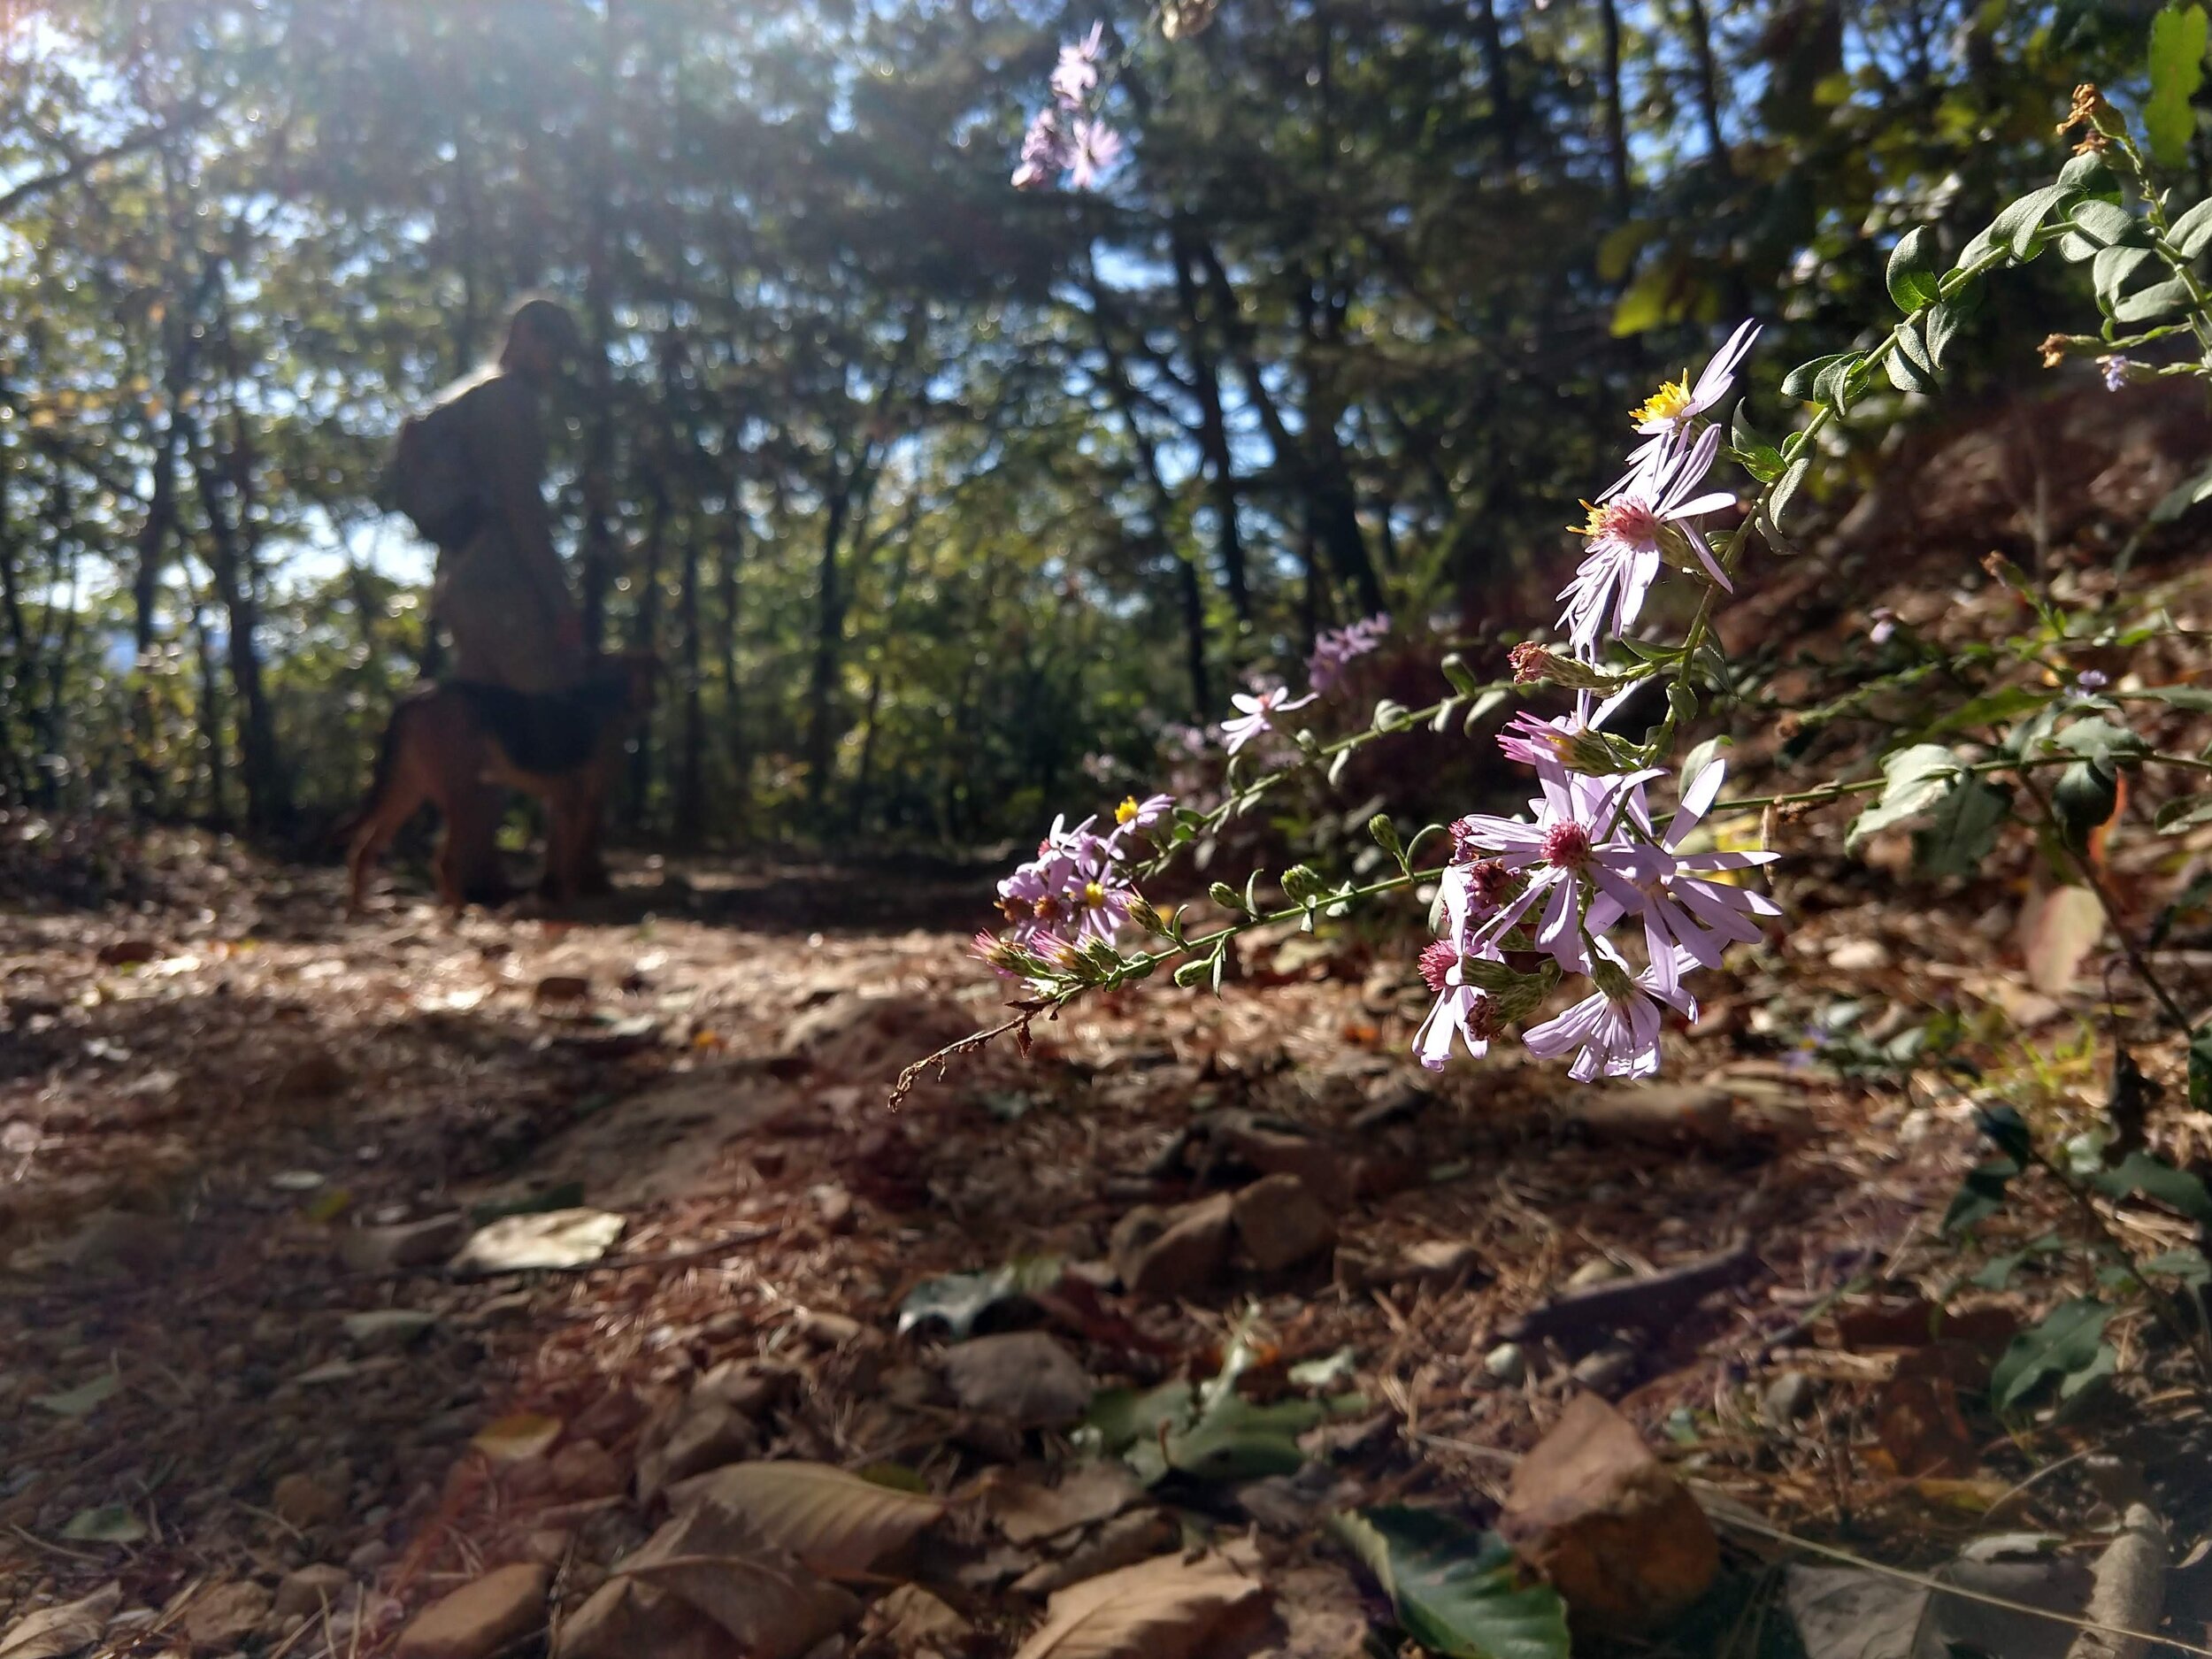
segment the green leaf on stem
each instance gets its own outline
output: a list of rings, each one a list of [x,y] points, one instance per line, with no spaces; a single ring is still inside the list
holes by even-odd
[[[2067,848],[2077,854],[2086,853],[2094,833],[2110,821],[2119,803],[2117,772],[2095,760],[2082,760],[2065,768],[2052,791],[2052,806],[2061,840]]]
[[[2145,106],[2145,124],[2151,157],[2161,167],[2177,170],[2185,164],[2196,124],[2191,101],[2203,81],[2208,35],[2208,16],[2200,5],[2167,6],[2153,19],[2149,54],[2150,96]]]
[[[1990,1402],[2000,1413],[2014,1409],[2049,1378],[2068,1379],[2068,1398],[2109,1367],[2101,1359],[2104,1331],[2118,1310],[2095,1297],[2079,1297],[2061,1305],[2034,1327],[2015,1338],[1991,1372]]]
[[[2146,1197],[2199,1223],[2212,1222],[2212,1194],[2200,1178],[2175,1168],[2145,1151],[2130,1153],[2120,1164],[2093,1177],[2091,1184],[2106,1195],[2116,1199]]]
[[[1955,787],[1962,772],[1962,763],[1950,749],[1938,744],[1915,744],[1886,756],[1881,763],[1886,783],[1880,798],[1859,815],[1846,834],[1846,853],[1855,853],[1867,837],[1916,817],[1932,808]]]
[[[1915,227],[1900,239],[1893,251],[1886,268],[1886,284],[1891,296],[1901,311],[1909,317],[1935,302],[1939,297],[1939,279],[1931,257],[1934,241],[1933,234],[1925,225]]]
[[[2212,197],[2194,204],[2171,221],[2167,236],[2168,242],[2185,258],[2194,258],[2212,240]]]
[[[1921,875],[1931,877],[1966,877],[1976,873],[1995,844],[2001,827],[2013,817],[2011,792],[1978,777],[1969,777],[1938,803],[1928,827],[1916,833],[1913,839],[1915,867]]]
[[[1570,1642],[1565,1605],[1555,1590],[1540,1584],[1525,1584],[1509,1546],[1494,1533],[1478,1532],[1434,1511],[1391,1505],[1338,1516],[1331,1525],[1337,1537],[1363,1562],[1390,1600],[1403,1631],[1425,1649],[1457,1659],[1569,1659]]]

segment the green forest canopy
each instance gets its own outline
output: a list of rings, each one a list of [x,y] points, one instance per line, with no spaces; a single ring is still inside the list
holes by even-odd
[[[1227,0],[1194,40],[1148,36],[1142,6],[988,0],[80,0],[9,11],[0,139],[0,803],[235,823],[272,836],[324,824],[352,797],[393,697],[424,666],[426,553],[374,499],[403,411],[489,353],[510,296],[545,287],[576,306],[590,349],[557,431],[560,516],[592,638],[657,648],[673,672],[630,780],[632,826],[685,844],[886,835],[949,844],[1036,831],[1102,751],[1144,772],[1164,722],[1217,719],[1241,672],[1302,657],[1317,628],[1382,608],[1467,633],[1532,612],[1510,590],[1553,570],[1574,499],[1601,484],[1632,403],[1744,313],[1783,328],[1760,353],[1765,378],[1876,317],[1886,244],[1923,219],[1969,232],[2063,150],[2052,129],[2078,80],[2135,86],[2148,6],[1945,0]],[[1060,43],[1098,19],[1133,57],[1111,97],[1130,154],[1096,194],[1016,192],[1008,173]],[[2024,280],[1994,296],[1981,326],[2012,339],[2040,298]],[[2033,368],[1962,351],[1983,375]]]

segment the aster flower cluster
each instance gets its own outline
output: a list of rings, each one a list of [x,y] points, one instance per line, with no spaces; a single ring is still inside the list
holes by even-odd
[[[1765,852],[1686,852],[1684,846],[1717,800],[1725,764],[1715,759],[1682,781],[1678,805],[1663,830],[1655,821],[1647,790],[1668,774],[1601,728],[1635,684],[1599,703],[1596,693],[1621,683],[1597,667],[1608,646],[1632,629],[1663,566],[1672,565],[1727,589],[1729,578],[1694,520],[1734,504],[1732,494],[1701,488],[1719,452],[1720,429],[1705,418],[1724,399],[1757,331],[1744,324],[1694,381],[1670,382],[1633,414],[1642,442],[1629,458],[1629,471],[1589,509],[1586,559],[1562,595],[1571,657],[1529,644],[1513,655],[1517,679],[1566,684],[1578,693],[1573,714],[1550,720],[1520,712],[1499,740],[1508,757],[1535,770],[1540,792],[1519,819],[1472,814],[1451,825],[1453,856],[1439,883],[1440,937],[1422,954],[1421,972],[1436,1000],[1414,1043],[1422,1064],[1439,1069],[1457,1046],[1480,1056],[1505,1027],[1525,1018],[1565,975],[1583,976],[1593,989],[1563,1012],[1525,1031],[1524,1041],[1540,1058],[1571,1056],[1575,1079],[1649,1076],[1658,1069],[1661,1023],[1669,1010],[1694,1021],[1697,1007],[1683,979],[1692,969],[1717,967],[1728,946],[1755,941],[1775,905],[1731,878],[1774,856]],[[1640,967],[1609,936],[1624,924],[1640,924]]]
[[[1340,628],[1323,631],[1317,635],[1308,662],[1309,685],[1316,694],[1328,691],[1350,661],[1375,651],[1391,630],[1390,616],[1379,612],[1373,616],[1356,620]]]
[[[1009,925],[1003,934],[978,933],[976,952],[1002,972],[1018,972],[1033,958],[1048,964],[1091,942],[1110,946],[1140,900],[1129,871],[1136,842],[1172,811],[1174,797],[1156,794],[1141,801],[1131,795],[1114,810],[1112,827],[1100,833],[1096,814],[1070,827],[1064,815],[1056,818],[1034,856],[998,884],[998,907]]]
[[[1053,101],[1038,112],[1026,131],[1011,182],[1018,189],[1050,188],[1065,175],[1071,186],[1078,190],[1092,188],[1121,156],[1125,145],[1119,135],[1094,109],[1101,82],[1100,57],[1103,45],[1103,25],[1095,23],[1083,38],[1063,47],[1048,83]]]

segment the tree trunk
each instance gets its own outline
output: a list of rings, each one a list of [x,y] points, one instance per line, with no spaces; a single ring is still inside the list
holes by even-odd
[[[1496,11],[1495,0],[1478,0],[1476,18],[1492,104],[1492,123],[1502,162],[1509,170],[1518,165],[1520,148],[1520,115],[1512,84],[1509,55]]]
[[[608,595],[615,576],[614,492],[615,402],[610,351],[612,337],[611,252],[614,234],[611,200],[614,186],[611,149],[618,42],[617,0],[606,0],[604,35],[598,58],[595,136],[584,175],[589,197],[585,212],[588,227],[585,296],[589,337],[587,370],[590,407],[585,417],[585,450],[580,474],[583,524],[579,551],[581,625],[588,650],[600,651],[606,637]]]
[[[1617,0],[1599,0],[1604,54],[1604,83],[1606,133],[1609,181],[1617,219],[1625,221],[1632,210],[1630,158],[1625,130],[1624,73],[1622,59],[1622,30]]]
[[[1302,503],[1307,536],[1328,558],[1340,578],[1352,582],[1368,612],[1384,607],[1380,586],[1357,522],[1356,508],[1331,418],[1326,433],[1317,433],[1312,410],[1308,411],[1307,437],[1314,442],[1311,449],[1291,434],[1260,371],[1248,324],[1244,322],[1225,269],[1209,242],[1194,243],[1220,314],[1225,319],[1247,397],[1260,417],[1276,458],[1277,470],[1293,482]],[[1336,477],[1331,480],[1328,466],[1316,465],[1316,452],[1330,457]]]
[[[131,705],[132,748],[130,795],[134,813],[142,817],[157,817],[162,810],[164,789],[153,760],[157,739],[155,703],[150,680],[157,632],[157,612],[167,543],[175,525],[179,435],[174,391],[156,436],[148,510],[139,532],[132,584],[134,657]]]
[[[643,543],[636,606],[629,643],[634,650],[657,651],[662,596],[662,558],[670,510],[667,483],[657,465],[647,483],[649,500],[647,533]],[[624,819],[634,832],[644,826],[653,783],[653,724],[649,718],[633,734],[628,758],[628,795]]]
[[[1157,552],[1171,563],[1184,627],[1186,665],[1189,680],[1193,723],[1203,726],[1212,711],[1207,663],[1204,594],[1196,564],[1174,544],[1173,499],[1159,468],[1156,454],[1138,418],[1135,397],[1123,359],[1113,341],[1106,313],[1108,302],[1102,290],[1094,284],[1092,290],[1094,320],[1099,345],[1105,362],[1107,388],[1126,429],[1152,501],[1153,540]]]
[[[682,682],[682,709],[677,773],[673,833],[680,846],[695,849],[703,841],[706,818],[702,661],[703,651],[700,597],[701,562],[695,498],[683,534],[678,619]]]
[[[1730,157],[1721,127],[1717,64],[1712,46],[1709,20],[1702,0],[1686,0],[1690,36],[1696,72],[1696,87],[1701,117],[1714,168],[1724,179],[1732,176]]]
[[[1194,384],[1201,412],[1200,444],[1208,469],[1212,505],[1217,518],[1217,548],[1232,609],[1240,624],[1248,625],[1253,618],[1247,565],[1239,518],[1239,499],[1220,390],[1217,365],[1205,341],[1191,255],[1183,229],[1177,227],[1171,256],[1186,347],[1192,359]]]
[[[731,818],[741,826],[749,814],[751,757],[745,724],[745,707],[739,661],[742,562],[745,539],[743,509],[740,493],[733,482],[722,517],[726,534],[720,553],[718,574],[722,618],[720,639],[721,676],[724,697],[723,712],[732,775]]]
[[[256,641],[259,613],[246,476],[251,459],[241,450],[233,450],[230,479],[222,479],[191,433],[187,420],[198,495],[209,533],[208,563],[215,590],[226,614],[226,656],[240,710],[241,770],[250,829],[263,835],[281,829],[289,821],[290,805],[276,742],[273,711],[267,695]]]
[[[207,820],[213,828],[227,830],[233,823],[229,799],[227,733],[224,728],[221,685],[207,619],[207,608],[197,591],[193,594],[191,627],[199,680],[199,726],[205,755],[207,789]]]

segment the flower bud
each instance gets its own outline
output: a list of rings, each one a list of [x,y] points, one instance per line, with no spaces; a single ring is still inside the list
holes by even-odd
[[[1509,658],[1517,684],[1527,685],[1548,682],[1571,689],[1610,692],[1620,688],[1621,680],[1577,658],[1561,655],[1535,641],[1525,641],[1513,647]]]
[[[1321,896],[1325,890],[1325,884],[1322,877],[1309,866],[1298,864],[1285,871],[1280,879],[1280,885],[1286,899],[1295,904],[1305,904]]]
[[[1216,903],[1225,909],[1232,910],[1240,910],[1243,907],[1241,898],[1235,890],[1225,883],[1215,881],[1209,887],[1209,896]]]
[[[1139,895],[1133,894],[1127,902],[1126,914],[1129,920],[1146,933],[1157,935],[1165,934],[1170,931],[1166,920],[1152,903]]]
[[[2078,127],[2085,129],[2076,152],[2101,150],[2109,140],[2125,137],[2125,121],[2093,83],[2081,83],[2075,88],[2067,119],[2056,128],[2062,134]]]

